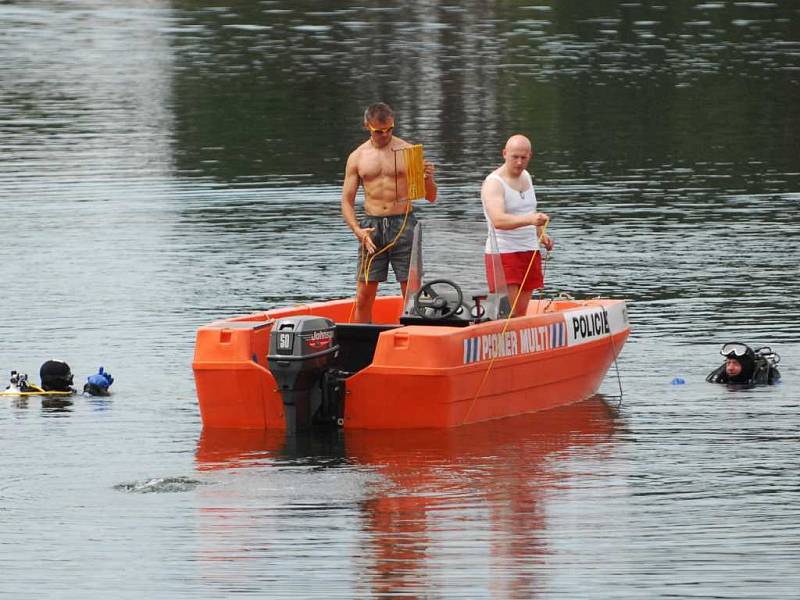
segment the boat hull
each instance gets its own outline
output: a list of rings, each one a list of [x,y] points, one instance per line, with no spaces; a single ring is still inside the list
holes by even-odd
[[[579,401],[594,394],[623,346],[630,332],[625,301],[596,299],[585,301],[532,301],[527,316],[460,327],[412,325],[380,332],[371,363],[346,379],[343,427],[358,429],[447,428],[532,412]],[[275,321],[286,316],[311,315],[327,317],[338,323],[346,323],[353,305],[350,299],[271,311],[212,323],[198,330],[193,366],[203,426],[219,428],[286,429],[283,400],[267,362],[270,330]],[[377,322],[397,323],[403,305],[400,297],[378,297],[374,312]]]

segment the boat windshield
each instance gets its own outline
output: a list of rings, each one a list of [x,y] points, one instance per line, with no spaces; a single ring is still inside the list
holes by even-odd
[[[465,304],[471,304],[475,297],[489,299],[484,303],[487,311],[485,318],[491,320],[507,317],[510,305],[507,286],[494,232],[490,230],[488,240],[485,226],[478,228],[474,223],[449,222],[426,220],[423,233],[423,223],[419,222],[415,225],[406,296],[404,303],[404,314],[414,314],[414,298],[425,283],[440,279],[451,280],[461,288]],[[423,238],[426,258],[423,262]],[[491,276],[491,282],[487,276],[487,271]]]

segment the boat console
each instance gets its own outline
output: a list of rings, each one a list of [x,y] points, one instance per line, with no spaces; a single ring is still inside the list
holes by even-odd
[[[506,295],[486,292],[477,294],[467,295],[457,283],[446,279],[436,279],[423,284],[413,295],[411,301],[407,303],[406,309],[399,322],[404,325],[423,325],[459,327],[507,317],[510,313],[510,304]]]
[[[418,325],[462,327],[486,321],[504,319],[511,314],[511,304],[509,300],[502,266],[499,262],[499,252],[489,255],[494,264],[492,271],[492,281],[488,288],[474,286],[468,290],[449,278],[433,277],[426,281],[423,261],[422,236],[422,223],[417,223],[414,232],[404,310],[400,320],[402,325]],[[456,258],[453,252],[447,251],[448,264],[474,264],[478,259],[482,264],[485,259],[483,247],[479,247],[477,256],[473,253],[466,257]]]

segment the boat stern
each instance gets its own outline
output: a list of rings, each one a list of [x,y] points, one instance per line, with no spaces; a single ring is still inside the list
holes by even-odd
[[[197,332],[193,368],[198,402],[204,427],[259,429],[281,429],[285,427],[282,401],[274,378],[268,368],[267,359],[270,333],[274,320],[260,315],[243,320],[229,320],[216,322],[200,328]]]

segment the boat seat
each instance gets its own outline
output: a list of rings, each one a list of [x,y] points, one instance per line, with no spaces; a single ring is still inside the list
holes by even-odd
[[[334,368],[351,373],[356,372],[368,366],[372,362],[378,338],[381,332],[402,327],[398,324],[343,323],[336,323],[335,328],[335,339],[340,348],[338,355],[334,361]]]

